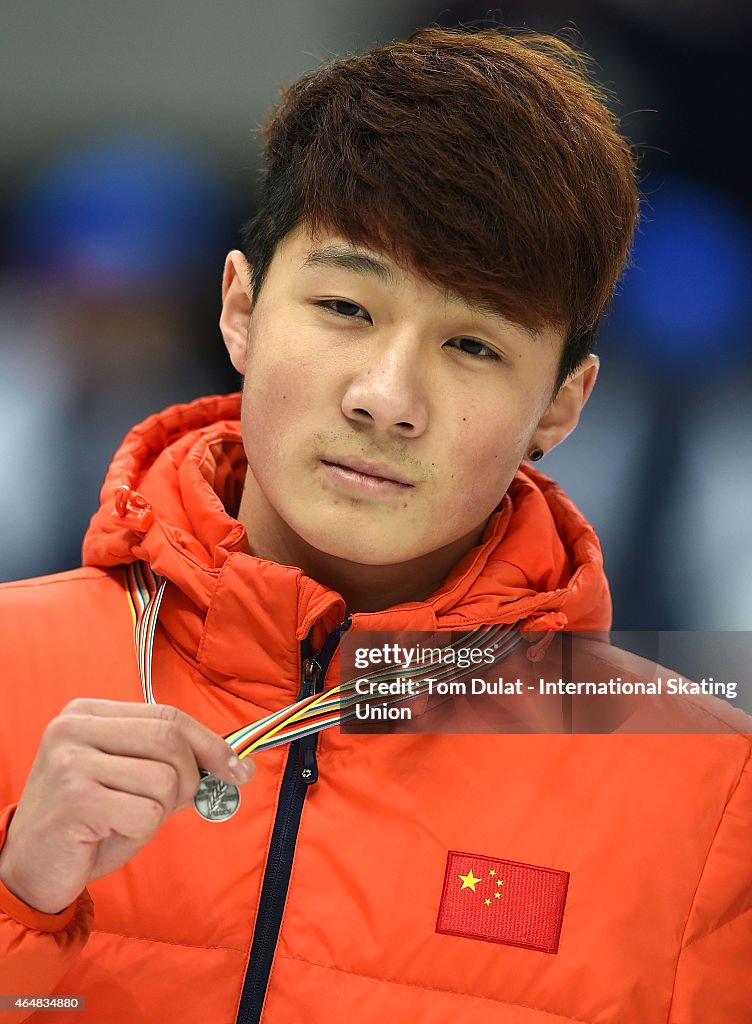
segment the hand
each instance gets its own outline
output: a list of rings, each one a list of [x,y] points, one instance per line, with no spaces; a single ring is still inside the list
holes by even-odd
[[[225,740],[185,713],[169,705],[150,705],[93,699],[75,699],[47,726],[0,855],[0,882],[31,907],[47,913],[58,913],[78,896],[86,884],[119,868],[149,841],[172,813],[190,805],[200,782],[199,766],[227,782],[243,783],[252,777],[254,766],[247,758],[240,762]]]

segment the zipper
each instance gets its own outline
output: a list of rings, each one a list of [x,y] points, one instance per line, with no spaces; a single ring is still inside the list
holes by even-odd
[[[243,985],[236,1024],[259,1024],[282,920],[305,797],[309,789],[318,779],[316,752],[318,733],[296,740],[290,744],[278,801],[277,810],[267,860],[249,961]],[[301,644],[301,681],[298,700],[322,690],[326,672],[343,634],[350,628],[351,620],[347,619],[336,627],[327,637],[318,654],[313,654],[311,639],[313,627]]]
[[[299,741],[299,749],[298,764],[300,776],[306,786],[313,784],[318,780],[318,769],[315,753],[318,737],[318,733],[302,737]],[[302,672],[303,684],[301,688],[301,696],[309,696],[320,691],[319,683],[322,679],[322,668],[315,656],[304,660],[302,664]]]

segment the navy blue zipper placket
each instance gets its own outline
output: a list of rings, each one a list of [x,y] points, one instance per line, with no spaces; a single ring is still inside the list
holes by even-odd
[[[305,797],[309,788],[318,778],[316,755],[318,732],[295,741],[290,745],[277,805],[277,809],[264,876],[252,946],[239,1006],[237,1024],[259,1024],[282,919]],[[317,655],[313,653],[311,639],[313,628],[301,643],[301,684],[297,700],[323,690],[325,675],[343,633],[350,628],[351,620],[347,619],[330,632]]]

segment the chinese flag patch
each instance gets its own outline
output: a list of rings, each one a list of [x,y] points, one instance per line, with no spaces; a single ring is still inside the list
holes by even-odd
[[[569,872],[474,854],[449,851],[446,872],[436,928],[437,932],[518,946],[550,953],[557,953],[569,878]]]

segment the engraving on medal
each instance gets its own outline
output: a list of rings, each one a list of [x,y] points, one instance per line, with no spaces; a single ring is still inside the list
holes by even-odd
[[[195,808],[202,817],[209,821],[225,821],[234,815],[240,805],[240,794],[237,787],[210,774],[206,774],[202,779],[193,800]]]

